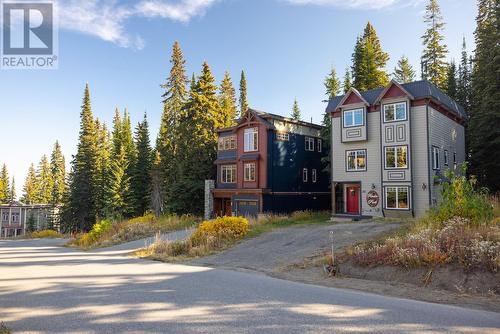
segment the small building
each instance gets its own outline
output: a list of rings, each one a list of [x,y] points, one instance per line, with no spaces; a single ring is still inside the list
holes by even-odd
[[[464,109],[429,81],[419,81],[403,84],[391,80],[387,87],[360,92],[353,88],[343,95],[331,99],[326,110],[332,116],[332,207],[334,215],[375,216],[385,217],[400,216],[420,216],[439,201],[439,189],[444,169],[454,169],[465,160],[465,143],[464,126],[466,119]]]
[[[322,126],[310,123],[294,120],[281,116],[249,109],[245,116],[240,119],[236,126],[218,131],[217,178],[212,194],[213,198],[213,216],[254,215],[265,212],[284,213],[301,210],[330,210],[329,175],[325,163],[321,160],[329,154],[323,144],[320,133]]]
[[[13,237],[23,235],[31,228],[35,230],[43,229],[48,227],[49,221],[54,214],[54,207],[51,205],[42,204],[36,205],[29,205],[18,202],[13,202],[8,204],[0,204],[0,219],[1,221],[0,238]]]

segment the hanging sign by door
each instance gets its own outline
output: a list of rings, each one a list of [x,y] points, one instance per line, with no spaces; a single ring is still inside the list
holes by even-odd
[[[372,190],[367,193],[366,200],[369,206],[371,207],[375,207],[378,205],[379,201],[380,200],[379,195],[376,191]]]

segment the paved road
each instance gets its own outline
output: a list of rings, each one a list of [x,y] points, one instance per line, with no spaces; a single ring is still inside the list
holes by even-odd
[[[16,334],[23,333],[71,334],[78,333],[142,334],[152,333],[387,333],[500,333],[500,314],[380,296],[346,290],[307,285],[272,278],[261,275],[191,266],[166,264],[129,258],[109,252],[91,253],[58,247],[59,240],[33,240],[29,241],[0,241],[0,320],[6,321]]]

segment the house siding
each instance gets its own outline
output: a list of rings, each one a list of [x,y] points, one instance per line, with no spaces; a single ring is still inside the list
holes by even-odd
[[[427,136],[427,110],[425,105],[421,106],[415,106],[411,108],[411,116],[412,130],[411,134],[412,150],[412,165],[413,187],[412,189],[414,213],[418,216],[425,214],[429,207],[429,194],[430,190],[429,179],[429,148]]]

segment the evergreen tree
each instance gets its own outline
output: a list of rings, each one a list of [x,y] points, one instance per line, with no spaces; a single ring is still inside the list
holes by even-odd
[[[488,187],[493,191],[500,191],[500,175],[497,170],[500,165],[500,144],[500,99],[500,6],[498,0],[478,0],[478,14],[476,20],[477,26],[475,32],[476,50],[472,78],[472,106],[470,114],[469,133],[469,149],[471,168],[471,172],[477,176],[481,184]]]
[[[159,155],[159,165],[157,171],[161,173],[162,185],[161,183],[163,197],[165,206],[171,201],[173,184],[176,180],[176,170],[178,162],[177,156],[178,152],[180,119],[183,118],[183,108],[186,102],[187,96],[187,84],[188,80],[185,71],[185,62],[182,51],[178,42],[174,42],[170,63],[172,67],[166,83],[161,86],[165,89],[163,96],[163,110],[159,133],[156,143],[156,150]]]
[[[220,117],[220,108],[217,96],[217,87],[209,66],[205,61],[202,68],[202,72],[195,84],[191,83],[191,90],[185,108],[184,118],[180,124],[180,145],[179,153],[180,157],[178,165],[177,180],[173,188],[174,193],[172,205],[172,210],[178,213],[190,213],[201,214],[203,210],[204,190],[204,180],[215,178],[215,169],[214,162],[216,157],[217,139],[216,129],[220,128],[222,124]]]
[[[295,99],[292,107],[291,118],[292,119],[298,121],[302,120],[301,119],[301,112],[298,103],[297,99]]]
[[[235,121],[237,112],[235,90],[233,86],[232,81],[230,77],[229,72],[226,71],[223,80],[219,89],[219,101],[221,109],[221,113],[222,121],[224,127],[229,127],[235,124]]]
[[[30,232],[34,232],[36,229],[36,223],[35,218],[32,212],[30,210],[30,212],[27,219],[27,231]]]
[[[157,217],[163,214],[164,210],[165,196],[163,192],[163,188],[162,183],[163,183],[161,169],[161,160],[159,152],[155,150],[153,154],[153,160],[151,172],[151,206],[154,213]]]
[[[447,80],[446,84],[447,90],[447,95],[453,99],[455,100],[457,97],[457,74],[456,65],[454,61],[453,59],[448,66],[447,75]]]
[[[468,113],[470,112],[471,94],[471,67],[469,62],[469,58],[467,52],[466,41],[464,36],[462,46],[461,60],[459,64],[458,71],[457,89],[457,93],[456,100],[466,111]]]
[[[38,195],[39,193],[38,184],[35,167],[33,163],[29,167],[25,183],[23,187],[23,195],[21,198],[21,202],[28,204],[34,204],[38,203]]]
[[[119,109],[117,107],[115,110],[115,115],[113,119],[112,141],[113,145],[113,155],[116,156],[120,153],[123,140],[122,137],[122,121]]]
[[[96,154],[96,169],[95,182],[96,186],[95,197],[95,209],[97,217],[101,218],[105,218],[113,214],[113,199],[112,186],[114,181],[112,170],[113,158],[117,156],[115,153],[115,143],[119,150],[118,155],[123,149],[120,142],[116,143],[112,140],[111,136],[105,124],[101,124],[99,120],[96,120],[95,125],[97,133]],[[121,138],[121,133],[119,129],[116,137]]]
[[[15,179],[16,178],[12,177],[12,180],[9,192],[8,201],[8,202],[12,202],[16,201],[17,198],[15,186]]]
[[[126,172],[129,166],[129,164],[124,147],[122,147],[120,153],[116,156],[112,162],[111,170],[113,178],[113,181],[111,185],[111,192],[112,198],[111,206],[114,217],[121,218],[128,216],[133,210],[132,204],[129,197],[131,191],[130,186],[130,179]]]
[[[407,83],[414,81],[415,77],[415,72],[412,67],[410,63],[408,58],[406,56],[402,56],[398,61],[397,65],[394,70],[393,77],[395,80],[402,84]]]
[[[247,98],[247,84],[246,77],[244,71],[242,71],[241,74],[239,91],[240,91],[239,101],[240,111],[240,118],[244,116],[247,111],[249,107],[249,106]]]
[[[440,88],[446,91],[447,73],[447,68],[446,57],[448,52],[447,47],[443,42],[444,40],[443,32],[444,28],[444,24],[439,5],[437,0],[429,0],[429,3],[426,7],[426,12],[424,16],[424,21],[428,26],[428,27],[422,38],[424,49],[421,57],[422,69],[422,78],[430,81]]]
[[[65,159],[62,153],[60,144],[56,140],[51,156],[50,167],[53,184],[50,203],[54,205],[62,203],[63,195],[65,191],[66,184]]]
[[[9,195],[10,186],[9,181],[9,177],[7,168],[5,164],[3,164],[2,169],[0,173],[0,203],[7,203]]]
[[[352,79],[351,74],[349,68],[346,68],[346,71],[344,76],[343,85],[343,92],[344,94],[348,92],[352,86]]]
[[[70,230],[76,229],[82,231],[86,231],[90,230],[96,220],[97,211],[96,208],[96,181],[98,172],[97,167],[98,158],[97,149],[97,135],[98,131],[95,127],[95,123],[92,112],[89,87],[87,83],[85,89],[83,103],[81,109],[81,119],[79,137],[77,148],[77,152],[72,162],[72,171],[70,187],[70,192],[67,203],[68,207],[66,211],[70,214],[64,216],[71,220],[64,222]]]
[[[135,142],[137,155],[137,159],[133,169],[134,171],[132,177],[132,192],[134,196],[135,211],[135,215],[140,216],[147,212],[151,206],[151,194],[152,160],[152,155],[149,134],[149,127],[146,113],[144,113],[143,121],[138,124],[135,130]]]
[[[36,175],[38,186],[38,194],[37,198],[40,203],[44,204],[48,204],[51,202],[53,186],[53,180],[50,166],[49,161],[46,155],[43,155],[41,159],[37,168]]]
[[[352,75],[354,79],[353,86],[360,91],[364,91],[388,85],[389,79],[387,74],[385,71],[386,64],[389,59],[389,55],[382,50],[379,39],[373,26],[368,22],[366,26],[362,37],[358,37],[352,58]]]
[[[322,150],[328,152],[328,155],[322,159],[322,162],[326,164],[325,168],[325,172],[330,173],[331,150],[330,152],[331,144],[331,115],[325,112],[322,123],[323,127],[321,131],[321,136],[323,141],[323,145]],[[336,76],[336,72],[333,67],[329,74],[326,78],[324,84],[326,89],[325,93],[328,97],[330,99],[338,95],[340,92],[341,85],[339,80]]]

